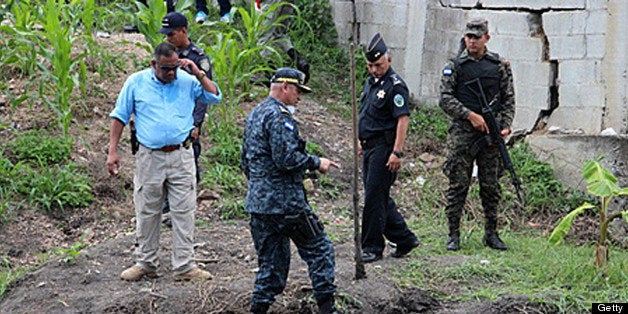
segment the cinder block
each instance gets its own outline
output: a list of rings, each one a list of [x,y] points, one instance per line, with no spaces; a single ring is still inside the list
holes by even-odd
[[[598,134],[601,130],[601,118],[603,114],[602,108],[596,107],[565,107],[561,105],[553,111],[548,121],[548,126],[557,126],[565,130],[573,130],[582,129],[587,134]]]
[[[525,86],[536,86],[534,87],[542,86],[548,89],[550,83],[549,71],[550,67],[548,63],[544,62],[524,61],[520,61],[518,62],[511,62],[511,66],[514,80],[516,84],[522,84]]]
[[[546,36],[552,36],[577,35],[585,34],[588,12],[584,11],[565,11],[561,12],[551,12],[543,14],[543,26]]]
[[[578,108],[582,107],[591,108],[603,108],[605,104],[604,87],[598,84],[599,85],[559,85],[559,106],[567,108]]]
[[[567,59],[582,59],[586,54],[586,46],[585,35],[580,35],[562,36],[548,36],[549,45],[550,49],[550,59],[556,60]]]
[[[489,34],[494,37],[500,37],[505,35],[516,36],[526,36],[529,32],[529,27],[527,22],[527,18],[528,13],[520,13],[508,11],[507,12],[499,11],[491,11],[483,16],[489,21]]]
[[[601,35],[605,34],[608,27],[608,11],[604,10],[594,10],[592,11],[588,11],[589,13],[586,19],[586,35],[593,34]]]
[[[515,95],[517,107],[522,107],[528,108],[539,111],[548,109],[550,100],[549,89],[548,87],[535,85],[530,85],[525,82],[519,83],[515,82]]]
[[[519,105],[519,102],[517,102],[515,116],[511,126],[512,130],[522,130],[520,129],[530,130],[533,128],[536,121],[538,119],[539,111],[532,108],[523,107]]]
[[[501,36],[494,36],[487,44],[489,50],[498,52],[499,54],[504,56],[505,59],[513,61],[515,60],[536,61],[542,61],[543,44],[541,38],[523,37]]]
[[[593,59],[587,59],[585,60],[568,60],[559,62],[559,70],[558,75],[559,81],[559,85],[575,85],[584,84],[591,85],[600,84],[602,81],[602,75],[601,62]]]
[[[565,8],[584,9],[585,7],[586,0],[572,0],[550,1],[528,0],[483,0],[482,3],[483,7],[492,8],[517,8],[537,10],[546,9],[563,9]]]
[[[593,58],[596,59],[600,59],[604,58],[606,50],[605,49],[605,35],[586,35],[586,57],[589,59]]]

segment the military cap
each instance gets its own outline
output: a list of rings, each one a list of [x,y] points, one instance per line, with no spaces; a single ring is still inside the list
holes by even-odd
[[[176,29],[183,27],[187,27],[188,23],[187,19],[183,14],[176,12],[169,12],[162,20],[162,27],[159,31],[159,33],[167,35]]]
[[[374,62],[381,58],[387,51],[387,47],[380,33],[379,32],[374,35],[366,49],[366,57],[369,62]]]
[[[271,83],[282,83],[284,82],[296,85],[302,92],[307,93],[313,92],[311,88],[305,85],[305,74],[297,69],[285,67],[277,69],[271,79]]]
[[[465,35],[467,34],[471,34],[480,37],[480,36],[488,34],[488,22],[486,19],[482,18],[472,18],[467,22],[465,30]]]

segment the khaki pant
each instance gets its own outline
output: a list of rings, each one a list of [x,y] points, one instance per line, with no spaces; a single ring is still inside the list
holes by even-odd
[[[182,274],[196,267],[194,261],[194,238],[196,199],[196,186],[195,167],[193,150],[183,148],[170,152],[154,151],[141,145],[136,158],[136,168],[134,178],[134,197],[136,217],[136,240],[137,246],[134,254],[137,264],[148,270],[156,271],[158,264],[158,256],[162,209],[165,196],[167,195],[170,203],[170,212],[173,228],[172,268],[176,274]]]

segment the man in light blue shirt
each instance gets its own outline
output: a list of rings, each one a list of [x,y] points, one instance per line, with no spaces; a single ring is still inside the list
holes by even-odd
[[[218,86],[213,82],[190,59],[179,59],[174,46],[166,41],[155,48],[151,68],[132,74],[125,83],[118,97],[115,108],[110,115],[112,119],[107,164],[109,173],[113,176],[117,175],[120,167],[120,159],[117,148],[123,129],[133,113],[136,122],[137,136],[140,146],[136,159],[136,167],[134,177],[134,199],[137,223],[136,227],[137,246],[135,252],[136,264],[121,273],[121,278],[125,280],[136,281],[144,276],[151,277],[157,276],[159,239],[162,205],[166,194],[170,200],[173,230],[172,266],[177,280],[209,279],[213,276],[208,272],[200,269],[195,265],[193,244],[196,201],[196,181],[194,155],[189,143],[194,139],[189,136],[194,127],[192,115],[196,101],[209,104],[218,104],[222,97]],[[179,68],[188,66],[192,76]]]

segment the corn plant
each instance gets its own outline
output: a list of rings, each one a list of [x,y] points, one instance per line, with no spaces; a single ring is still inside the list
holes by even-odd
[[[150,54],[152,54],[154,48],[164,40],[163,35],[158,32],[162,25],[161,21],[167,13],[166,7],[163,0],[147,0],[148,7],[144,6],[143,4],[137,3],[138,9],[139,10],[137,27],[144,36],[149,45],[149,46],[138,44],[138,46],[142,47]]]
[[[626,223],[628,223],[628,210],[624,210],[609,214],[609,206],[615,197],[628,195],[628,187],[620,188],[617,184],[617,178],[614,176],[597,161],[589,160],[583,165],[583,176],[587,183],[587,189],[589,193],[600,198],[600,204],[596,206],[586,202],[572,211],[563,218],[555,228],[548,241],[552,244],[560,243],[570,229],[575,218],[587,210],[595,210],[599,217],[599,237],[597,242],[596,255],[596,266],[603,266],[608,264],[609,254],[607,240],[608,226],[610,222],[617,218],[623,217]]]
[[[82,60],[87,53],[82,53],[74,57],[71,56],[72,50],[72,44],[75,38],[70,35],[70,26],[60,22],[59,16],[59,12],[65,8],[64,1],[57,2],[57,0],[47,0],[44,9],[45,26],[42,35],[50,46],[50,49],[44,45],[40,45],[40,55],[42,55],[47,63],[40,62],[38,65],[43,74],[44,79],[42,79],[40,87],[40,94],[42,98],[57,115],[59,122],[63,128],[64,134],[68,135],[71,124],[72,116],[72,104],[70,100],[73,90],[80,77],[86,77],[86,66]],[[79,73],[73,73],[77,64],[79,67]],[[49,99],[47,95],[53,95],[53,99]]]
[[[6,16],[12,25],[0,25],[0,43],[5,48],[0,51],[0,62],[3,66],[1,70],[4,74],[13,70],[17,70],[19,74],[30,76],[35,73],[36,69],[37,51],[36,47],[38,41],[32,29],[37,20],[36,16],[32,13],[37,11],[35,6],[30,4],[30,0],[22,1],[10,1],[6,6],[7,13]]]
[[[242,24],[234,25],[216,25],[204,35],[199,37],[199,46],[205,50],[207,54],[212,57],[213,69],[216,81],[220,84],[224,99],[230,103],[238,103],[250,91],[250,78],[257,73],[272,71],[267,64],[268,59],[261,56],[262,51],[267,51],[271,53],[270,59],[276,60],[278,64],[283,63],[282,57],[274,48],[274,41],[263,45],[258,44],[260,37],[272,26],[279,25],[286,16],[282,17],[272,25],[264,25],[269,15],[281,7],[281,2],[269,7],[267,11],[260,13],[256,11],[253,4],[247,9],[241,7],[237,9],[238,20]]]

